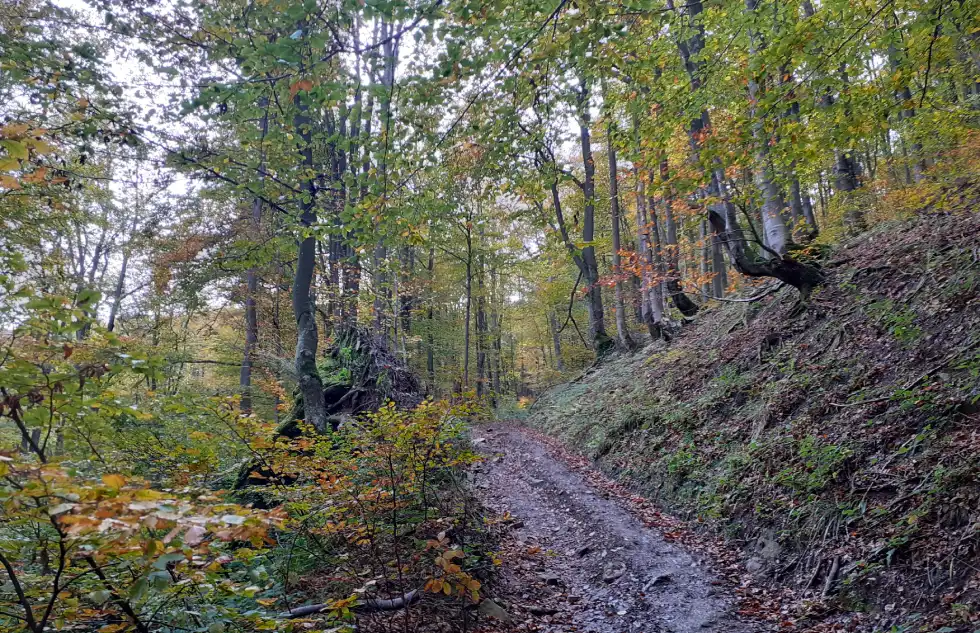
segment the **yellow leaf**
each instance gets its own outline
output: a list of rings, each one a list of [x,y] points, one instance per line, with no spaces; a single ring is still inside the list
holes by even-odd
[[[0,135],[8,138],[21,136],[31,128],[27,123],[20,123],[18,124],[10,124],[0,129]]]
[[[115,490],[122,488],[126,482],[125,478],[121,475],[117,474],[110,474],[102,476],[102,480],[105,485]]]
[[[0,171],[11,171],[16,170],[20,168],[20,163],[17,159],[9,158],[0,159]]]
[[[54,151],[54,147],[49,143],[45,141],[41,140],[34,140],[29,142],[33,147],[36,154],[46,154],[50,153]]]

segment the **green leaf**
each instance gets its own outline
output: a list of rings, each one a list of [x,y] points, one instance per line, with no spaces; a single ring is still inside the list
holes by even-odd
[[[154,569],[165,570],[170,563],[177,563],[186,560],[186,556],[181,552],[167,554],[157,559],[153,564]]]
[[[20,142],[11,140],[5,140],[0,142],[0,146],[4,147],[9,155],[10,158],[23,160],[27,160],[29,157],[27,146]]]
[[[101,297],[101,293],[95,290],[89,289],[84,289],[79,291],[76,297],[76,301],[79,306],[84,306],[98,301]]]
[[[128,593],[129,598],[133,600],[140,600],[145,596],[149,587],[147,578],[146,576],[142,576],[129,588]]]
[[[111,597],[111,592],[107,590],[99,590],[88,593],[85,597],[92,602],[100,605],[108,601]]]

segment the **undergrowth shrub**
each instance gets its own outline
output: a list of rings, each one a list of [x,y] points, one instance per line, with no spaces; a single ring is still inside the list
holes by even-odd
[[[2,322],[16,324],[0,342],[0,420],[4,422],[0,463],[0,631],[86,630],[102,633],[168,631],[252,631],[293,629],[297,623],[282,612],[308,599],[323,604],[323,616],[341,631],[372,598],[430,591],[456,604],[478,600],[484,570],[493,568],[476,506],[466,492],[460,469],[478,458],[467,446],[463,423],[485,411],[471,401],[426,401],[409,412],[389,404],[330,435],[305,434],[293,440],[275,437],[275,422],[241,414],[236,398],[192,396],[166,386],[166,363],[150,349],[99,328],[88,312],[94,296],[59,297],[23,290],[11,301],[0,303]],[[244,460],[252,466],[251,478],[270,510],[245,506],[221,489]]]
[[[320,436],[307,429],[298,439],[271,438],[266,423],[258,421],[250,446],[253,454],[251,480],[267,480],[266,493],[273,496],[288,513],[275,562],[276,575],[282,578],[286,594],[302,586],[317,586],[316,592],[301,592],[298,597],[326,605],[326,609],[339,615],[374,597],[402,597],[425,591],[464,603],[477,601],[485,570],[494,567],[476,504],[467,492],[461,471],[479,458],[469,447],[464,434],[468,418],[487,413],[471,399],[455,402],[426,400],[412,411],[400,410],[392,402],[375,412],[362,415],[333,435]]]

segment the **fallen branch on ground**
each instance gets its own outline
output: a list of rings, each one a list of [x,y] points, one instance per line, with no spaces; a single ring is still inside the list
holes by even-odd
[[[367,599],[355,606],[352,610],[357,613],[363,614],[398,610],[410,606],[419,600],[421,596],[419,590],[415,589],[396,598],[388,599]],[[280,618],[299,618],[316,614],[329,609],[331,604],[322,603],[299,607],[280,614]]]

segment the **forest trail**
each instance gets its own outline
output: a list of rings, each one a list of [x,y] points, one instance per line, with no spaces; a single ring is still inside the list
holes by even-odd
[[[476,487],[484,503],[500,516],[509,513],[513,518],[498,595],[520,629],[555,633],[630,633],[751,632],[765,630],[762,624],[740,620],[734,612],[733,599],[717,583],[699,556],[667,541],[657,529],[647,527],[618,501],[588,484],[583,476],[555,458],[548,447],[515,423],[500,423],[474,428],[473,440],[488,459],[475,470]]]

